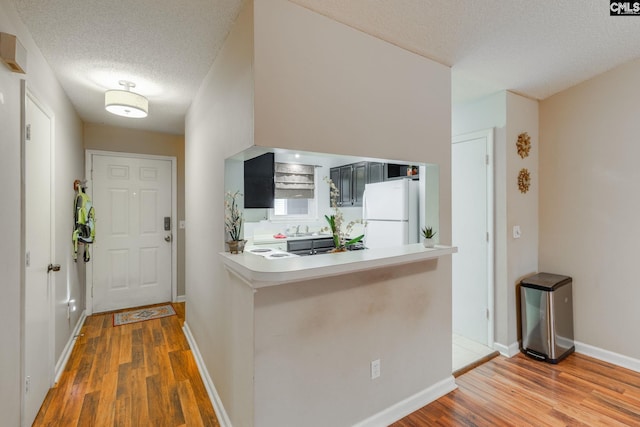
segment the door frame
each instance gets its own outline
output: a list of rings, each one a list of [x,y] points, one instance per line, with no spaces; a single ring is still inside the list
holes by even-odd
[[[487,341],[490,348],[494,347],[495,315],[495,191],[494,187],[495,167],[494,134],[495,128],[490,128],[452,137],[452,144],[461,143],[472,140],[485,138],[488,157],[486,164],[487,194],[487,230],[488,234],[487,255],[487,290],[488,328]]]
[[[136,159],[163,160],[171,162],[171,215],[172,219],[171,228],[172,237],[171,246],[171,263],[172,267],[171,282],[171,294],[172,302],[177,302],[177,254],[178,232],[177,228],[178,224],[177,215],[177,157],[135,153],[113,152],[109,151],[89,149],[85,151],[85,177],[87,180],[87,193],[93,200],[93,186],[92,163],[93,155],[98,155],[114,157],[120,157]],[[91,261],[86,264],[86,311],[87,315],[93,314],[93,266]],[[98,218],[96,228],[99,234],[99,218],[100,212],[96,212]]]
[[[20,206],[21,225],[20,230],[20,256],[21,260],[20,279],[20,297],[22,310],[20,323],[21,383],[21,424],[24,423],[26,404],[26,284],[26,233],[27,229],[26,218],[26,159],[27,127],[26,109],[28,98],[50,119],[50,154],[49,158],[50,168],[49,174],[50,210],[49,220],[50,224],[49,260],[50,264],[56,259],[55,248],[55,160],[55,116],[52,110],[42,102],[36,92],[28,86],[26,80],[22,79],[21,84],[20,144],[20,169],[21,178],[20,191],[21,195]],[[55,374],[54,354],[55,350],[55,319],[54,315],[55,291],[55,276],[47,273],[48,313],[47,318],[48,334],[49,338],[46,359],[49,388],[53,386]]]

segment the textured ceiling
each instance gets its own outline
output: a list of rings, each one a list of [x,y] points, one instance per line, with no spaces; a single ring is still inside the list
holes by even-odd
[[[83,120],[88,122],[182,134],[184,130],[184,115],[239,11],[240,0],[54,0],[12,0],[18,12]],[[129,80],[136,84],[134,91],[149,98],[149,116],[145,119],[133,119],[114,116],[104,110],[104,90],[123,88],[117,84],[119,80]]]
[[[606,0],[385,0],[290,0],[296,3],[389,42],[452,67],[453,73],[453,100],[459,102],[506,89],[537,99],[542,99],[632,59],[640,58],[640,17],[610,17]],[[184,114],[224,40],[239,9],[241,0],[138,0],[134,1],[74,0],[11,0],[84,121],[182,134],[184,127]],[[137,83],[135,91],[149,97],[150,113],[148,119],[136,120],[112,116],[103,110],[103,90],[118,87],[117,81],[124,79]]]

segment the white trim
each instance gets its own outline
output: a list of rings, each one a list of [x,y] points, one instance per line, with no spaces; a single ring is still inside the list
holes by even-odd
[[[186,301],[186,295],[179,295],[175,297],[174,302],[179,303],[185,303]]]
[[[354,424],[354,427],[370,427],[387,426],[401,419],[423,407],[456,389],[457,387],[453,376],[449,376],[433,385],[383,410],[364,420]]]
[[[494,350],[496,350],[502,355],[506,357],[510,358],[516,355],[520,352],[520,347],[518,342],[513,343],[508,346],[495,342],[493,345]]]
[[[215,412],[219,423],[221,427],[233,427],[213,382],[207,370],[207,369],[195,340],[186,321],[183,323],[183,331],[189,344],[197,366]]]
[[[86,319],[86,311],[83,311],[74,329],[71,334],[67,343],[64,348],[60,358],[56,364],[55,369],[54,385],[59,381],[60,377],[64,370],[74,347],[77,339],[80,335],[80,331]]]
[[[640,372],[640,359],[632,358],[624,355],[576,341],[574,344],[576,352],[582,354],[628,369],[638,372]]]
[[[486,150],[488,156],[488,160],[486,164],[487,205],[487,232],[489,237],[487,245],[487,307],[489,314],[487,324],[487,340],[486,344],[489,346],[494,342],[495,318],[495,243],[495,203],[496,203],[494,190],[495,170],[494,132],[495,128],[491,128],[460,135],[452,137],[452,144],[465,142],[471,140],[485,138]]]
[[[177,158],[174,156],[169,156],[146,154],[115,152],[89,149],[85,151],[85,177],[89,187],[88,192],[91,198],[93,198],[93,193],[92,164],[94,155],[155,160],[163,160],[171,162],[171,214],[172,256],[171,295],[172,301],[177,301],[177,272],[178,268],[177,264],[178,256],[177,252],[178,248],[178,226],[179,222],[178,218],[177,199]],[[93,275],[93,263],[90,262],[86,264],[85,276],[86,280],[85,291],[85,303],[87,315],[93,314],[93,299],[92,295]]]

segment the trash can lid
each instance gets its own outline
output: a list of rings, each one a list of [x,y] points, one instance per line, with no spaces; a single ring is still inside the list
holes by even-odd
[[[562,286],[572,281],[572,278],[568,276],[554,274],[548,273],[539,273],[535,275],[521,280],[521,285],[525,287],[532,288],[547,291],[553,291]]]

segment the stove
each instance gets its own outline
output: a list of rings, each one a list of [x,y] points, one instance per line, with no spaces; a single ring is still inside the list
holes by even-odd
[[[274,259],[280,259],[294,257],[298,257],[298,255],[280,250],[271,248],[255,247],[249,247],[245,251],[252,254],[261,256],[267,259],[273,260]]]

